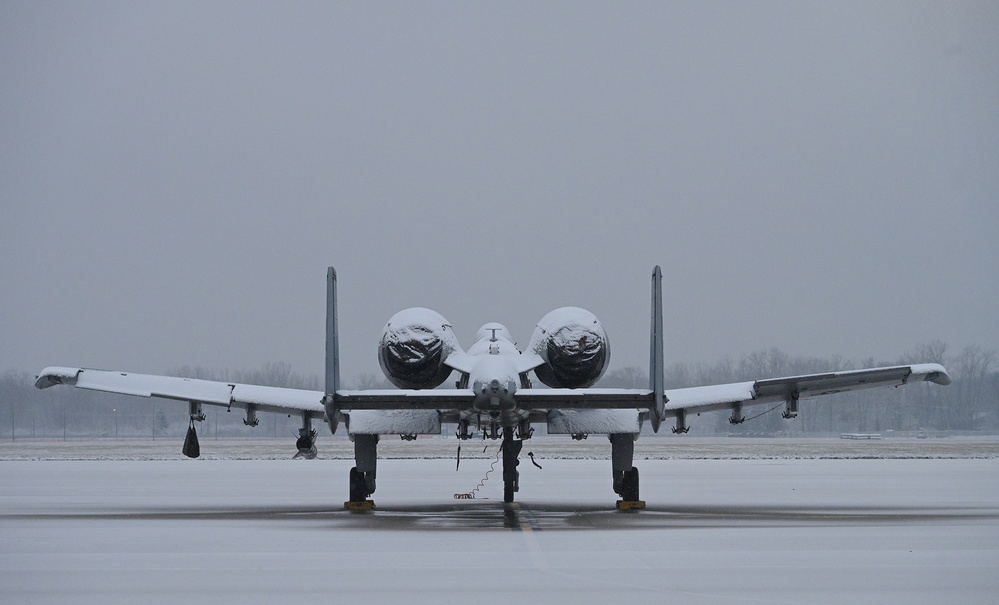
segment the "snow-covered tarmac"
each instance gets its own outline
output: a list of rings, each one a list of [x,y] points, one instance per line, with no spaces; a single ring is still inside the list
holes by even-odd
[[[539,458],[540,470],[523,458],[519,503],[505,509],[497,471],[473,500],[455,500],[453,494],[470,491],[490,467],[490,457],[464,458],[459,469],[448,459],[381,459],[376,511],[344,511],[349,460],[61,460],[0,462],[0,603],[242,603],[319,602],[492,603],[994,603],[999,602],[999,459],[992,457],[936,459],[652,459],[639,461],[646,511],[615,512],[608,460]]]

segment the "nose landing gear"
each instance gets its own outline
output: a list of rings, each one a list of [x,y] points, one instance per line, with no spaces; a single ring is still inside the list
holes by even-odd
[[[519,464],[519,456],[523,447],[523,441],[531,438],[534,429],[530,427],[530,422],[525,419],[517,427],[509,426],[503,428],[503,441],[502,445],[504,492],[504,503],[514,503],[514,494],[519,491],[519,473],[516,468]],[[541,467],[534,461],[535,466]],[[531,457],[533,463],[533,453]]]
[[[502,446],[503,460],[504,498],[504,503],[510,503],[514,502],[514,496],[515,492],[519,491],[519,473],[516,469],[519,464],[519,455],[523,446],[523,441],[514,439],[514,432],[512,428],[505,428],[503,434],[503,442]]]

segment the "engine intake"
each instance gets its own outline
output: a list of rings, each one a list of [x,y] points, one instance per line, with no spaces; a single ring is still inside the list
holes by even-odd
[[[443,363],[450,354],[461,349],[449,323],[444,317],[432,310],[423,308],[409,308],[395,314],[386,324],[379,343],[378,354],[379,363],[386,378],[397,387],[407,389],[428,389],[436,387],[443,383],[453,370]]]
[[[605,372],[610,360],[610,346],[606,333],[597,318],[591,312],[575,307],[563,307],[547,314],[538,322],[527,349],[541,357],[547,362],[534,370],[538,379],[551,388],[586,388],[596,383]]]

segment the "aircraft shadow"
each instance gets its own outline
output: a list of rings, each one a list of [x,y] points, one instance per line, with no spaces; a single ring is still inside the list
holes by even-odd
[[[640,511],[620,511],[604,506],[563,503],[517,503],[506,505],[493,499],[442,504],[436,503],[378,506],[372,511],[349,511],[339,507],[270,506],[141,508],[113,509],[3,515],[7,520],[71,520],[116,521],[173,520],[258,521],[289,522],[328,530],[439,531],[496,530],[525,531],[691,529],[706,528],[801,527],[929,524],[999,520],[999,511],[993,508],[963,507],[800,505],[720,505],[652,506]]]

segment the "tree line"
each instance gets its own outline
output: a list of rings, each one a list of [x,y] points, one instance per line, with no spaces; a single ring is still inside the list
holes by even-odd
[[[999,431],[999,366],[995,352],[973,344],[952,355],[942,341],[934,341],[917,346],[895,360],[795,357],[775,348],[752,352],[736,360],[725,358],[713,363],[676,363],[665,368],[667,389],[898,364],[937,362],[946,366],[954,382],[949,387],[921,384],[899,389],[876,389],[828,396],[801,402],[799,417],[789,421],[782,419],[780,409],[752,418],[765,410],[747,409],[745,415],[752,419],[740,425],[729,425],[727,413],[717,412],[689,419],[696,434],[823,434],[843,432]],[[189,411],[184,403],[93,392],[68,388],[34,389],[32,373],[9,371],[0,376],[0,438],[15,440],[35,438],[175,438],[186,430]],[[251,370],[213,370],[197,367],[180,367],[168,373],[176,376],[314,390],[323,390],[319,376],[298,374],[286,363],[276,362]],[[260,414],[260,425],[250,430],[242,424],[243,412],[205,406],[207,420],[198,428],[203,437],[295,437],[300,420],[296,415]],[[597,387],[645,388],[648,384],[647,372],[639,367],[626,367],[608,371]],[[388,388],[386,380],[365,372],[347,383],[348,388]]]
[[[154,439],[183,437],[189,421],[188,406],[182,402],[105,393],[62,387],[39,390],[34,387],[35,376],[28,372],[8,371],[0,377],[0,438],[10,439],[51,438],[145,438]],[[206,420],[197,427],[202,438],[223,437],[296,437],[300,421],[299,415],[259,414],[260,424],[252,429],[243,426],[243,410],[236,409],[230,412],[214,406],[204,406]],[[275,362],[250,370],[220,370],[186,366],[167,371],[169,375],[210,380],[314,390],[323,390],[318,376],[298,374],[287,363]]]
[[[885,388],[837,394],[802,401],[798,418],[790,421],[782,419],[780,406],[775,411],[739,425],[731,425],[726,414],[719,412],[688,420],[699,433],[794,433],[809,434],[856,432],[866,433],[936,431],[999,431],[999,369],[995,352],[972,344],[951,356],[945,343],[936,340],[921,344],[894,360],[863,359],[796,357],[776,348],[752,352],[735,361],[727,358],[711,363],[677,363],[665,368],[667,389],[745,381],[775,377],[917,363],[940,363],[946,367],[954,383],[946,387],[930,384],[919,384],[897,389]],[[648,386],[647,372],[635,366],[609,371],[599,385],[607,387],[644,388]],[[747,418],[766,410],[749,409],[744,413]]]

